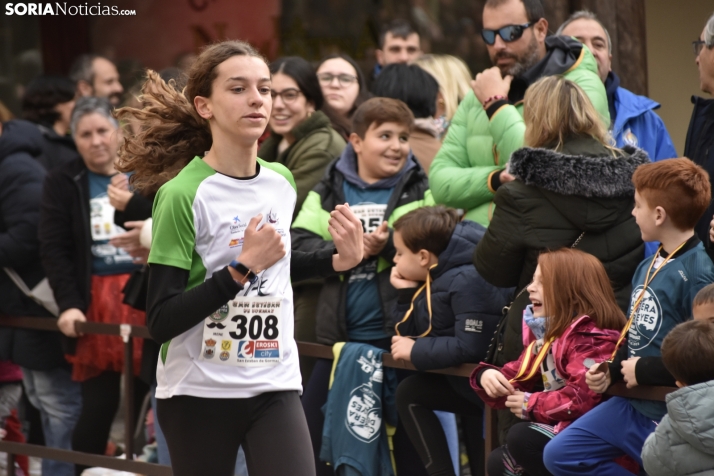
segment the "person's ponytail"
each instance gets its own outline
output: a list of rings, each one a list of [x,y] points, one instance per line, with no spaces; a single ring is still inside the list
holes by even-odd
[[[135,135],[128,134],[120,151],[117,170],[124,172],[134,172],[132,176],[132,185],[139,190],[155,190],[161,185],[175,176],[196,155],[200,156],[211,147],[212,141],[208,123],[199,116],[182,92],[165,83],[156,72],[149,70],[147,74],[147,80],[143,86],[141,100],[145,107],[138,109],[125,107],[115,112],[120,121],[138,121],[140,125]]]

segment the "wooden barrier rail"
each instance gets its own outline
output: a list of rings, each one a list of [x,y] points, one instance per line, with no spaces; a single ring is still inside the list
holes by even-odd
[[[133,419],[134,409],[133,385],[134,375],[132,366],[133,358],[133,341],[130,337],[151,338],[147,327],[87,322],[76,322],[75,329],[79,335],[86,334],[113,335],[124,338],[124,363],[122,378],[125,406],[124,419],[125,432],[124,439],[126,460],[41,446],[0,441],[0,451],[8,454],[7,476],[14,476],[14,455],[19,454],[68,462],[77,464],[101,467],[144,474],[151,476],[169,476],[173,473],[169,467],[132,460],[134,453],[134,423]],[[56,320],[48,318],[0,316],[0,327],[7,327],[59,332]]]
[[[144,474],[148,476],[171,476],[172,472],[170,467],[130,460],[123,460],[111,457],[58,449],[35,445],[0,441],[0,451],[8,454],[8,476],[14,476],[14,455],[19,454],[62,461]],[[125,454],[129,458],[133,457],[133,371],[131,367],[133,348],[132,337],[151,338],[147,328],[143,326],[134,326],[85,322],[76,324],[75,328],[78,334],[94,334],[124,336],[124,363],[123,376],[125,407]],[[606,393],[607,395],[660,401],[664,401],[666,395],[677,389],[672,387],[651,387],[639,386],[628,390],[623,382],[619,382],[611,386]],[[59,332],[56,321],[48,318],[0,316],[0,327],[9,327]],[[495,411],[488,408],[485,414],[485,455],[487,456],[498,444],[499,439],[495,422]],[[334,357],[331,346],[305,342],[297,342],[299,355],[332,360]],[[437,373],[468,378],[477,364],[463,364],[459,366],[431,371]],[[382,355],[384,367],[417,370],[411,363],[394,359],[388,352]]]

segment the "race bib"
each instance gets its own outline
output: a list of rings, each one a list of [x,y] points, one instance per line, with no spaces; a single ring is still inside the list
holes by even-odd
[[[544,391],[554,391],[564,387],[565,385],[565,381],[557,370],[553,353],[551,346],[546,357],[541,364],[541,370],[544,387]],[[543,339],[538,339],[535,348],[535,356],[539,352],[543,345]]]
[[[282,355],[281,314],[282,298],[270,296],[255,296],[253,297],[239,297],[229,302],[204,320],[203,340],[200,360],[213,362],[217,364],[244,367],[261,367],[274,366],[280,363]]]
[[[109,240],[124,230],[114,224],[114,218],[115,208],[110,204],[108,196],[90,199],[90,217],[91,233],[93,241],[100,241]]]
[[[387,206],[386,204],[379,204],[369,203],[367,204],[351,205],[350,207],[355,216],[361,221],[363,228],[365,234],[372,233],[380,226],[383,221]]]

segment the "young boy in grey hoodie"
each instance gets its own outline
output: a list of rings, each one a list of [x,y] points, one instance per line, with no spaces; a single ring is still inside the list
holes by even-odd
[[[698,310],[712,306],[711,302],[698,303],[698,294],[694,301],[693,313],[696,319],[677,325],[665,338],[661,348],[664,365],[676,379],[678,390],[666,396],[667,412],[656,429],[646,440],[642,454],[643,465],[648,475],[657,476],[714,475],[714,322],[706,318],[697,319]],[[703,289],[700,294],[712,286]]]

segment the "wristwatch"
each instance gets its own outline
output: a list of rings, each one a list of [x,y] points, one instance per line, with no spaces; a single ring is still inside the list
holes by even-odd
[[[243,279],[239,280],[240,284],[244,285],[249,282],[252,284],[258,279],[258,276],[251,270],[246,266],[236,260],[234,260],[228,265],[235,269],[239,274],[243,275]]]

